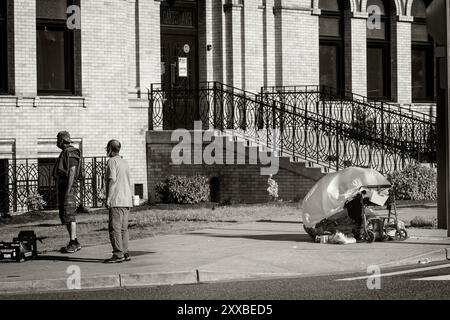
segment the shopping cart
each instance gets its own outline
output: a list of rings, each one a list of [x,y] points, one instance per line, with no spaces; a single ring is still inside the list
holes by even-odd
[[[367,185],[360,188],[360,198],[362,209],[362,225],[360,238],[370,243],[377,241],[385,241],[391,239],[399,241],[402,241],[408,238],[408,234],[403,224],[399,223],[394,195],[391,192],[391,185]],[[387,215],[378,214],[370,208],[374,206],[386,206],[387,211]]]

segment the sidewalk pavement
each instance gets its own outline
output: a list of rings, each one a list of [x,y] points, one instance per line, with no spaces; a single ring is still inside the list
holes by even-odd
[[[81,289],[155,285],[184,284],[213,281],[235,280],[253,278],[272,278],[366,271],[368,266],[375,265],[382,267],[412,264],[417,264],[419,260],[428,258],[432,261],[446,260],[450,243],[445,230],[419,229],[408,229],[410,238],[403,242],[377,242],[370,244],[364,242],[346,245],[322,244],[314,243],[304,231],[299,217],[285,216],[281,215],[275,219],[200,230],[183,234],[156,236],[156,237],[130,241],[130,253],[133,261],[116,264],[105,264],[101,262],[112,254],[110,245],[89,246],[72,255],[53,252],[40,255],[38,259],[21,263],[9,262],[0,262],[0,294],[18,292],[33,292],[51,290],[68,290],[68,283],[73,283],[73,266],[78,266],[81,274]],[[430,210],[437,209],[413,208],[402,210],[405,216],[430,215]]]

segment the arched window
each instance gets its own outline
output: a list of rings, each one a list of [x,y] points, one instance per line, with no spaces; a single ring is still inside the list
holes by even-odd
[[[428,3],[422,0],[414,0],[412,7],[412,16],[414,17],[414,21],[412,25],[412,32],[411,36],[412,44],[412,98],[413,102],[433,101],[434,93],[434,58],[432,41],[428,35],[426,21],[426,9]]]
[[[320,47],[319,46],[320,62],[320,85],[335,88],[339,93],[344,87],[344,24],[343,5],[342,1],[334,0],[320,0],[319,5],[321,12],[319,23]]]
[[[380,0],[367,0],[367,9],[369,13],[369,20],[367,24],[367,92],[369,98],[383,100],[391,100],[390,86],[391,86],[390,45],[391,38],[390,25],[390,1]],[[379,18],[373,15],[380,14]]]
[[[7,47],[8,49],[7,42],[7,23],[6,12],[7,14],[6,0],[0,0],[0,94],[8,92],[7,83]]]

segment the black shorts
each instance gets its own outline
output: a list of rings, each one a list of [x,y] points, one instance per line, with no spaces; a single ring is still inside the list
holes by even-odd
[[[59,216],[62,224],[68,224],[74,222],[76,222],[76,212],[77,208],[74,194],[70,194],[69,197],[68,201],[65,201],[64,195],[58,198]]]

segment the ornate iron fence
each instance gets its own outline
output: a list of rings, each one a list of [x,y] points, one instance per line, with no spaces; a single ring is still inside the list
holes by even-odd
[[[348,130],[354,131],[355,135],[365,135],[369,137],[378,137],[390,144],[400,146],[407,144],[418,146],[421,151],[418,155],[420,161],[435,162],[436,138],[436,121],[435,116],[407,109],[400,106],[382,101],[373,100],[350,92],[338,92],[333,88],[322,86],[287,86],[285,87],[266,87],[261,89],[261,96],[275,100],[298,113],[306,113],[312,111],[330,118],[339,119]]]
[[[426,158],[432,159],[435,155],[435,133],[430,131],[435,127],[428,122],[411,116],[405,117],[412,122],[404,122],[404,118],[391,110],[374,110],[367,104],[350,103],[325,92],[306,90],[293,101],[268,94],[254,94],[216,82],[202,83],[198,90],[180,90],[169,92],[162,89],[160,85],[154,84],[149,92],[149,127],[154,130],[184,128],[183,123],[192,123],[197,120],[202,122],[204,129],[215,129],[243,136],[275,150],[281,154],[310,161],[334,170],[350,166],[371,167],[385,173],[399,169],[414,161],[422,161]],[[367,113],[360,123],[355,122],[358,108]],[[369,127],[368,117],[376,119]]]
[[[3,166],[0,166],[0,213],[11,212],[16,212],[21,213],[29,211],[28,200],[35,195],[40,195],[46,203],[43,209],[53,209],[57,208],[57,204],[55,183],[52,174],[52,169],[56,159],[31,159],[21,159],[3,160]],[[81,205],[86,208],[89,207],[99,207],[103,205],[105,194],[105,181],[106,157],[84,157],[82,160],[82,168],[83,176],[82,180],[76,182],[77,205]]]

